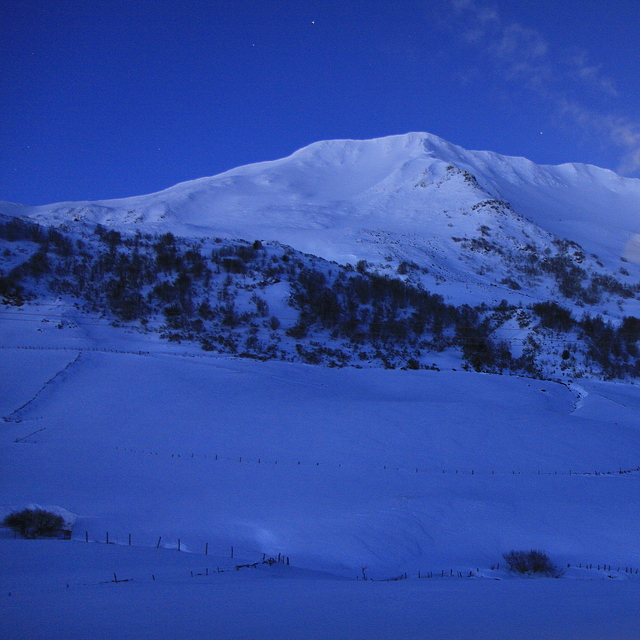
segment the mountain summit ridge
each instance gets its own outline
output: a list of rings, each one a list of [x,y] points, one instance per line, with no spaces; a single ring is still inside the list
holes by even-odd
[[[126,232],[174,233],[179,236],[278,241],[301,251],[344,264],[365,261],[381,268],[398,266],[403,262],[415,263],[432,274],[426,285],[453,283],[454,291],[444,291],[459,301],[477,302],[487,295],[486,285],[496,286],[510,278],[513,266],[505,256],[516,256],[524,251],[555,252],[553,242],[575,242],[592,266],[619,275],[623,270],[625,285],[640,279],[640,180],[620,177],[611,171],[583,164],[538,165],[525,158],[505,156],[491,151],[469,151],[430,133],[415,132],[366,140],[327,140],[313,143],[284,158],[241,166],[217,175],[180,183],[159,192],[121,199],[62,203],[33,207],[0,204],[0,212],[29,218],[42,224],[64,227],[77,223],[99,224]],[[512,289],[498,294],[513,300]]]
[[[322,240],[328,245],[323,257],[333,258],[341,253],[346,261],[354,251],[331,251],[336,238],[315,238],[310,248],[300,236],[300,230],[368,228],[372,224],[389,232],[412,226],[402,219],[416,210],[430,211],[465,204],[469,207],[484,199],[507,200],[515,211],[556,236],[569,238],[606,261],[624,256],[626,244],[640,228],[640,180],[620,177],[611,171],[584,164],[538,165],[525,158],[506,156],[489,151],[469,151],[429,133],[410,133],[366,140],[332,140],[313,143],[281,159],[240,166],[217,175],[184,182],[155,193],[121,199],[58,203],[33,207],[3,204],[0,209],[12,215],[23,215],[46,224],[60,224],[83,220],[131,230],[142,224],[160,232],[174,229],[179,235],[237,237],[251,236],[280,240],[302,250],[318,251]],[[485,194],[460,193],[447,204],[433,193],[435,185],[450,165],[471,174]],[[587,230],[579,228],[582,220],[590,226]],[[603,235],[611,236],[608,243],[603,243]],[[372,258],[355,254],[353,259]]]

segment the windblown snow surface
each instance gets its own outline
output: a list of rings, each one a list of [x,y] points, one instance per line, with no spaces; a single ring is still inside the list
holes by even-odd
[[[16,540],[7,528],[0,532],[0,627],[3,637],[15,639],[136,638],[358,638],[551,639],[640,638],[640,514],[638,492],[640,390],[636,384],[582,379],[564,383],[466,372],[442,355],[435,370],[334,369],[215,356],[198,349],[159,341],[159,337],[74,318],[73,311],[39,303],[12,309],[0,322],[1,515],[33,504],[63,512],[72,531],[72,540]],[[373,141],[317,143],[284,160],[245,167],[148,196],[100,203],[66,203],[35,208],[9,207],[12,213],[67,226],[84,220],[116,226],[197,235],[274,239],[335,260],[377,259],[394,250],[398,260],[421,254],[447,263],[454,251],[435,241],[466,223],[469,207],[490,197],[507,199],[520,216],[503,221],[511,238],[522,232],[565,234],[610,266],[633,268],[640,196],[638,183],[584,164],[548,168],[486,152],[468,152],[424,133]],[[506,572],[502,554],[513,549],[544,549],[564,573],[559,579],[519,579]]]

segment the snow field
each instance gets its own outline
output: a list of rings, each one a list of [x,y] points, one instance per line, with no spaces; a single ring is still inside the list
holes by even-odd
[[[616,473],[638,467],[640,395],[637,386],[581,380],[569,386],[543,381],[451,371],[402,371],[335,369],[207,356],[106,327],[49,331],[47,349],[23,349],[32,333],[2,323],[3,348],[1,459],[3,474],[0,514],[35,503],[62,507],[77,515],[72,541],[14,541],[6,529],[0,542],[0,617],[3,634],[11,638],[62,640],[84,637],[145,638],[404,638],[634,638],[638,627],[638,578],[616,567],[640,568],[638,473]],[[571,564],[562,580],[519,580],[490,568],[502,561],[502,553],[515,548],[543,548],[561,568]],[[260,563],[264,555],[289,557],[292,563],[235,570],[236,564]],[[408,580],[380,582],[407,573]]]
[[[201,556],[174,551],[52,541],[0,541],[0,613],[4,635],[19,640],[74,640],[87,637],[128,639],[192,637],[252,640],[257,638],[318,639],[456,638],[462,640],[509,640],[520,636],[533,640],[623,638],[636,638],[640,615],[637,605],[638,582],[621,580],[413,579],[391,582],[341,580],[281,565],[265,566],[198,575],[204,569]]]
[[[559,555],[563,562],[599,562],[635,566],[638,549],[633,532],[640,523],[635,507],[638,473],[617,473],[637,468],[640,433],[636,425],[639,402],[636,387],[583,381],[581,398],[566,386],[542,381],[456,372],[325,369],[282,363],[171,355],[83,352],[72,363],[73,352],[43,351],[35,362],[31,351],[13,350],[12,370],[41,391],[24,407],[3,427],[2,456],[10,473],[4,482],[4,504],[12,507],[32,503],[58,505],[78,515],[74,537],[125,541],[130,533],[138,545],[154,546],[158,538],[175,545],[179,538],[186,549],[202,549],[207,542],[224,554],[231,545],[249,553],[292,556],[298,565],[352,576],[366,563],[372,577],[383,578],[409,571],[463,570],[497,563],[506,549],[535,546]]]

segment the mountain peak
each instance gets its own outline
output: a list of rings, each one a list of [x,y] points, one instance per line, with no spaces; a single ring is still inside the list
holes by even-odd
[[[469,151],[430,133],[414,132],[366,140],[330,140],[313,143],[282,159],[242,166],[214,176],[182,183],[157,193],[117,200],[56,204],[38,207],[4,207],[8,215],[23,215],[54,226],[83,220],[122,229],[138,229],[182,235],[277,240],[328,259],[354,263],[362,259],[381,264],[388,258],[437,261],[434,253],[451,243],[451,238],[473,234],[480,225],[476,208],[483,202],[500,201],[513,213],[513,224],[523,231],[523,221],[542,232],[579,243],[587,254],[596,254],[603,264],[617,271],[622,258],[636,260],[636,252],[628,249],[639,244],[640,181],[622,178],[611,172],[587,165],[540,166],[526,159],[505,156],[489,151]]]

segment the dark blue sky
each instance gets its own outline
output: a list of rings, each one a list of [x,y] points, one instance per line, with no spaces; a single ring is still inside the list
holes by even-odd
[[[0,199],[34,205],[66,200],[107,199],[153,192],[182,181],[215,174],[239,165],[282,157],[316,140],[340,138],[367,138],[425,130],[469,149],[487,149],[510,155],[525,156],[538,163],[588,162],[640,177],[640,40],[637,35],[640,6],[627,0],[504,1],[462,0],[416,1],[228,0],[138,1],[3,0],[0,19]]]

